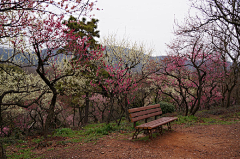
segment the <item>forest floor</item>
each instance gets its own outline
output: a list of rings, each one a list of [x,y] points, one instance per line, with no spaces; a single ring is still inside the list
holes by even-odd
[[[168,131],[165,126],[163,135],[154,135],[155,137],[151,140],[146,136],[139,134],[138,139],[132,139],[132,134],[134,130],[123,132],[125,131],[114,131],[108,135],[104,135],[98,138],[91,138],[88,140],[77,140],[76,135],[75,137],[61,136],[53,136],[48,138],[46,142],[36,142],[38,141],[42,141],[40,137],[36,138],[30,137],[20,143],[13,144],[6,147],[7,155],[11,158],[43,158],[70,159],[74,158],[93,159],[102,158],[104,159],[131,158],[135,159],[140,158],[184,158],[205,158],[216,158],[220,159],[231,158],[240,158],[240,112],[229,113],[218,111],[210,113],[199,113],[194,120],[187,120],[183,123],[179,121],[172,124],[172,131]],[[89,138],[86,136],[81,136],[84,138]]]

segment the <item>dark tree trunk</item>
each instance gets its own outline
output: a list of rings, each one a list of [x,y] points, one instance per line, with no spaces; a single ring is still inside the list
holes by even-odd
[[[155,101],[155,105],[156,104],[159,102],[158,98],[159,92],[157,91],[154,101]]]
[[[79,120],[78,125],[79,127],[81,123],[83,118],[82,115],[82,107],[79,106]]]
[[[73,111],[74,109],[73,120],[73,128],[75,125],[75,116],[76,114],[75,105],[74,103]]]
[[[192,109],[191,114],[191,115],[195,115],[195,113],[199,110],[201,102],[202,90],[202,85],[199,81],[200,85],[197,97],[197,102],[196,106]]]
[[[128,107],[129,109],[127,99],[127,95],[125,95],[125,101],[124,99],[125,105],[125,111],[126,117],[129,122],[131,121],[129,116]]]
[[[112,95],[110,98],[110,109],[109,114],[107,120],[107,124],[109,124],[111,120],[111,117],[113,112],[113,108],[114,100]]]
[[[2,135],[3,126],[2,117],[2,113],[1,102],[0,105],[0,132]]]
[[[5,151],[1,142],[0,143],[0,159],[7,159]]]
[[[236,103],[234,104],[239,105],[240,103],[239,90],[240,88],[239,87],[240,85],[239,85],[236,90]]]
[[[232,89],[231,89],[228,91],[227,98],[226,108],[229,108],[230,107],[231,97]]]
[[[84,120],[84,124],[87,124],[88,122],[89,108],[89,94],[90,93],[86,92],[85,105],[86,103],[85,110],[85,115]]]
[[[47,136],[48,131],[50,127],[53,123],[54,115],[54,111],[56,103],[57,97],[57,93],[56,89],[53,89],[53,95],[50,106],[48,110],[48,113],[47,118],[45,123],[44,134],[44,138],[48,137]]]

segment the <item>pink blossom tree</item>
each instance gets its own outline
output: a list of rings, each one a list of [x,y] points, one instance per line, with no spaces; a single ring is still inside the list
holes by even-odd
[[[114,35],[103,38],[101,44],[106,47],[104,54],[104,61],[105,65],[102,67],[109,73],[108,77],[103,78],[99,78],[99,82],[101,87],[105,94],[109,99],[110,101],[108,110],[109,112],[107,119],[107,123],[108,122],[113,119],[119,119],[119,125],[124,114],[127,118],[129,117],[128,113],[129,105],[133,102],[134,98],[134,94],[137,90],[140,85],[140,81],[145,78],[138,78],[137,74],[143,71],[143,69],[148,62],[152,49],[147,49],[145,45],[141,44],[133,43],[126,39],[117,40]]]
[[[184,106],[185,111],[185,115],[189,115],[187,114],[193,115],[202,107],[208,107],[214,101],[219,101],[221,98],[220,87],[219,82],[223,76],[223,67],[225,64],[220,57],[220,53],[216,52],[201,44],[200,39],[197,39],[192,47],[192,51],[180,52],[173,52],[167,59],[166,57],[162,63],[162,66],[158,74],[152,77],[154,83],[159,89],[163,94],[167,95],[172,98],[177,105],[181,108]]]

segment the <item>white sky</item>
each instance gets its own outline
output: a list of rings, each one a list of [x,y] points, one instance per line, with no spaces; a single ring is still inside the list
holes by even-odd
[[[124,37],[128,37],[131,41],[140,43],[143,42],[148,46],[154,48],[154,52],[153,55],[166,55],[165,51],[166,47],[165,43],[169,43],[169,42],[173,36],[172,31],[173,33],[174,18],[181,22],[184,18],[188,14],[189,4],[188,0],[98,0],[95,7],[102,9],[104,10],[99,11],[95,11],[92,13],[96,15],[93,17],[99,19],[98,28],[101,37],[106,36],[110,34],[116,34],[120,38]]]

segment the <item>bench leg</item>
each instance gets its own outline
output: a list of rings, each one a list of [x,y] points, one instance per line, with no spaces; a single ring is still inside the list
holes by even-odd
[[[168,124],[167,122],[168,130],[171,130],[171,122],[169,122]]]
[[[132,139],[137,139],[138,134],[140,133],[140,129],[136,129],[136,130],[133,135]]]
[[[149,135],[149,133],[148,129],[145,129],[144,132],[145,135]]]
[[[151,140],[152,138],[152,129],[148,129],[149,137]]]
[[[162,126],[161,124],[158,128],[157,126],[157,130],[160,132],[158,133],[162,135],[163,134],[162,130]]]

